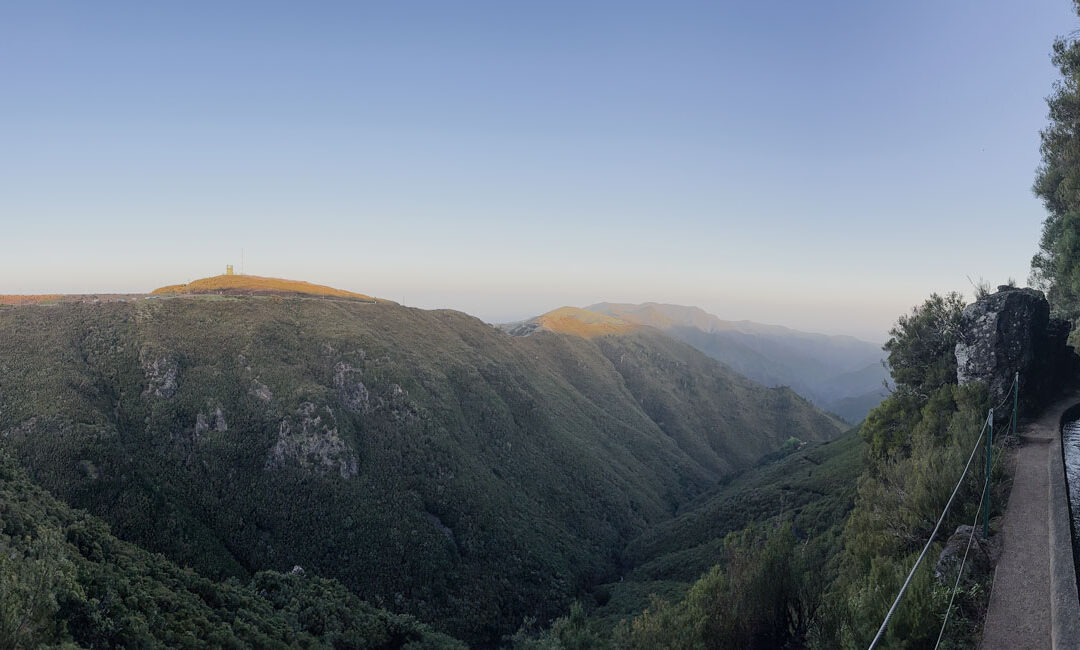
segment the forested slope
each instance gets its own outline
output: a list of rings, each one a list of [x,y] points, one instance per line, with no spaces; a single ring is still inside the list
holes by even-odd
[[[75,644],[80,647],[201,648],[207,647],[312,648],[320,647],[411,650],[464,649],[466,645],[437,633],[410,617],[391,614],[363,602],[336,581],[308,576],[299,567],[288,573],[261,572],[244,581],[216,582],[114,537],[100,519],[72,509],[32,483],[6,455],[0,454],[0,648],[29,648]]]
[[[733,373],[689,347],[650,329],[591,338],[546,331],[515,338],[459,312],[419,310],[347,299],[213,295],[116,303],[5,307],[0,313],[0,442],[46,489],[108,521],[118,535],[215,579],[301,565],[310,573],[339,579],[363,599],[417,616],[469,641],[490,644],[531,616],[543,620],[563,610],[585,586],[615,578],[621,547],[723,477],[778,449],[787,439],[825,440],[838,434],[834,422],[787,389],[766,389]]]

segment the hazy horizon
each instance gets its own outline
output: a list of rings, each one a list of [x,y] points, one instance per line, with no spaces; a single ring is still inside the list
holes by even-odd
[[[781,326],[806,332],[851,336],[876,343],[887,340],[887,329],[905,309],[893,314],[890,303],[882,307],[881,315],[887,324],[880,332],[873,329],[833,328],[828,325],[829,314],[818,315],[805,313],[791,317],[796,298],[784,303],[767,303],[755,300],[750,296],[723,303],[706,304],[626,294],[614,298],[570,291],[565,293],[562,300],[554,291],[547,296],[534,294],[517,300],[503,300],[500,307],[484,309],[483,305],[491,301],[491,296],[477,293],[433,290],[420,287],[409,287],[416,290],[396,295],[371,289],[365,286],[352,286],[332,280],[261,272],[248,274],[302,280],[367,294],[401,303],[406,306],[427,309],[451,309],[461,311],[493,324],[511,323],[529,319],[560,307],[568,306],[584,308],[599,303],[626,303],[631,304],[652,303],[696,307],[723,320],[732,321],[751,321],[763,324]],[[143,294],[163,286],[191,281],[225,272],[223,268],[178,279],[172,278],[148,286],[133,277],[111,286],[101,287],[85,281],[68,285],[74,289],[45,289],[34,291],[0,291],[0,294]],[[241,274],[240,264],[234,264],[236,274]],[[925,298],[920,295],[911,306]],[[692,298],[685,293],[673,295]],[[842,308],[838,303],[833,308]]]
[[[151,7],[137,3],[12,5],[0,9],[0,71],[7,84],[0,125],[6,155],[0,158],[0,210],[6,254],[0,258],[0,293],[135,292],[215,274],[245,253],[246,272],[328,284],[422,307],[454,307],[492,322],[523,319],[563,305],[648,301],[694,305],[727,320],[748,320],[881,341],[896,318],[933,292],[972,291],[971,280],[1025,282],[1045,211],[1030,192],[1055,71],[1049,59],[1051,41],[1077,24],[1067,2],[1042,0],[1028,3],[908,3],[892,7],[850,2],[725,7],[714,3],[548,3],[532,7],[485,3],[376,7],[330,4],[317,9],[274,3]]]

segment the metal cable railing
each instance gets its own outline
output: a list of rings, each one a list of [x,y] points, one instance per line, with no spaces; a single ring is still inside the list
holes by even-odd
[[[986,471],[974,522],[943,621],[937,644],[941,643],[957,591],[980,514],[984,520],[984,537],[988,535],[990,503],[990,479],[1000,453],[995,460],[993,452],[993,430],[995,411],[1005,406],[1009,401],[1013,402],[1010,417],[1010,423],[1003,440],[1016,432],[1019,386],[1019,373],[1017,372],[1006,396],[997,407],[989,409],[981,430],[965,466],[948,500],[927,541],[907,576],[868,649],[873,650],[884,636],[888,626],[912,580],[926,555],[951,507],[960,488],[969,471],[975,456],[985,437],[986,463]]]

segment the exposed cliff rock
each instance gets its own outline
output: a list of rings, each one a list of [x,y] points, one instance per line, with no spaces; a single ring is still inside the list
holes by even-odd
[[[1025,408],[1036,408],[1053,396],[1076,371],[1077,358],[1072,348],[1066,345],[1069,328],[1068,323],[1050,317],[1050,307],[1042,292],[1032,289],[1001,286],[998,291],[967,306],[962,315],[960,336],[956,349],[958,383],[965,384],[974,381],[985,381],[995,403],[1004,399],[1009,392],[1015,373],[1019,372],[1022,385],[1021,395]]]
[[[219,406],[209,415],[199,412],[196,417],[195,432],[196,437],[212,429],[217,432],[224,432],[228,430],[228,426],[223,414],[222,410]]]
[[[358,459],[340,435],[332,411],[327,407],[320,408],[310,402],[305,402],[293,417],[281,421],[278,439],[271,451],[266,463],[267,469],[281,468],[293,463],[305,469],[325,474],[336,469],[342,479],[349,479],[358,473]]]
[[[142,394],[145,397],[171,398],[176,392],[178,388],[179,365],[175,359],[169,358],[159,351],[154,350],[149,347],[144,347],[140,352],[140,362],[146,378],[146,386]]]
[[[265,402],[268,402],[272,399],[273,395],[269,387],[258,380],[254,378],[250,391],[252,395]]]
[[[363,370],[344,362],[338,362],[334,368],[333,384],[344,407],[347,411],[361,416],[370,410],[369,396],[369,390],[360,379],[363,375]]]

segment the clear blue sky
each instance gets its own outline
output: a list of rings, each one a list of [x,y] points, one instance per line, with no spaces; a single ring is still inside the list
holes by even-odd
[[[1048,57],[1053,38],[1078,27],[1068,0],[864,2],[549,2],[203,3],[13,1],[0,4],[0,293],[138,291],[218,273],[245,253],[246,272],[326,283],[425,307],[454,307],[493,321],[523,318],[564,304],[650,300],[699,305],[719,315],[880,339],[895,317],[933,291],[969,290],[966,276],[1025,281],[1044,212],[1030,191],[1054,71]]]

